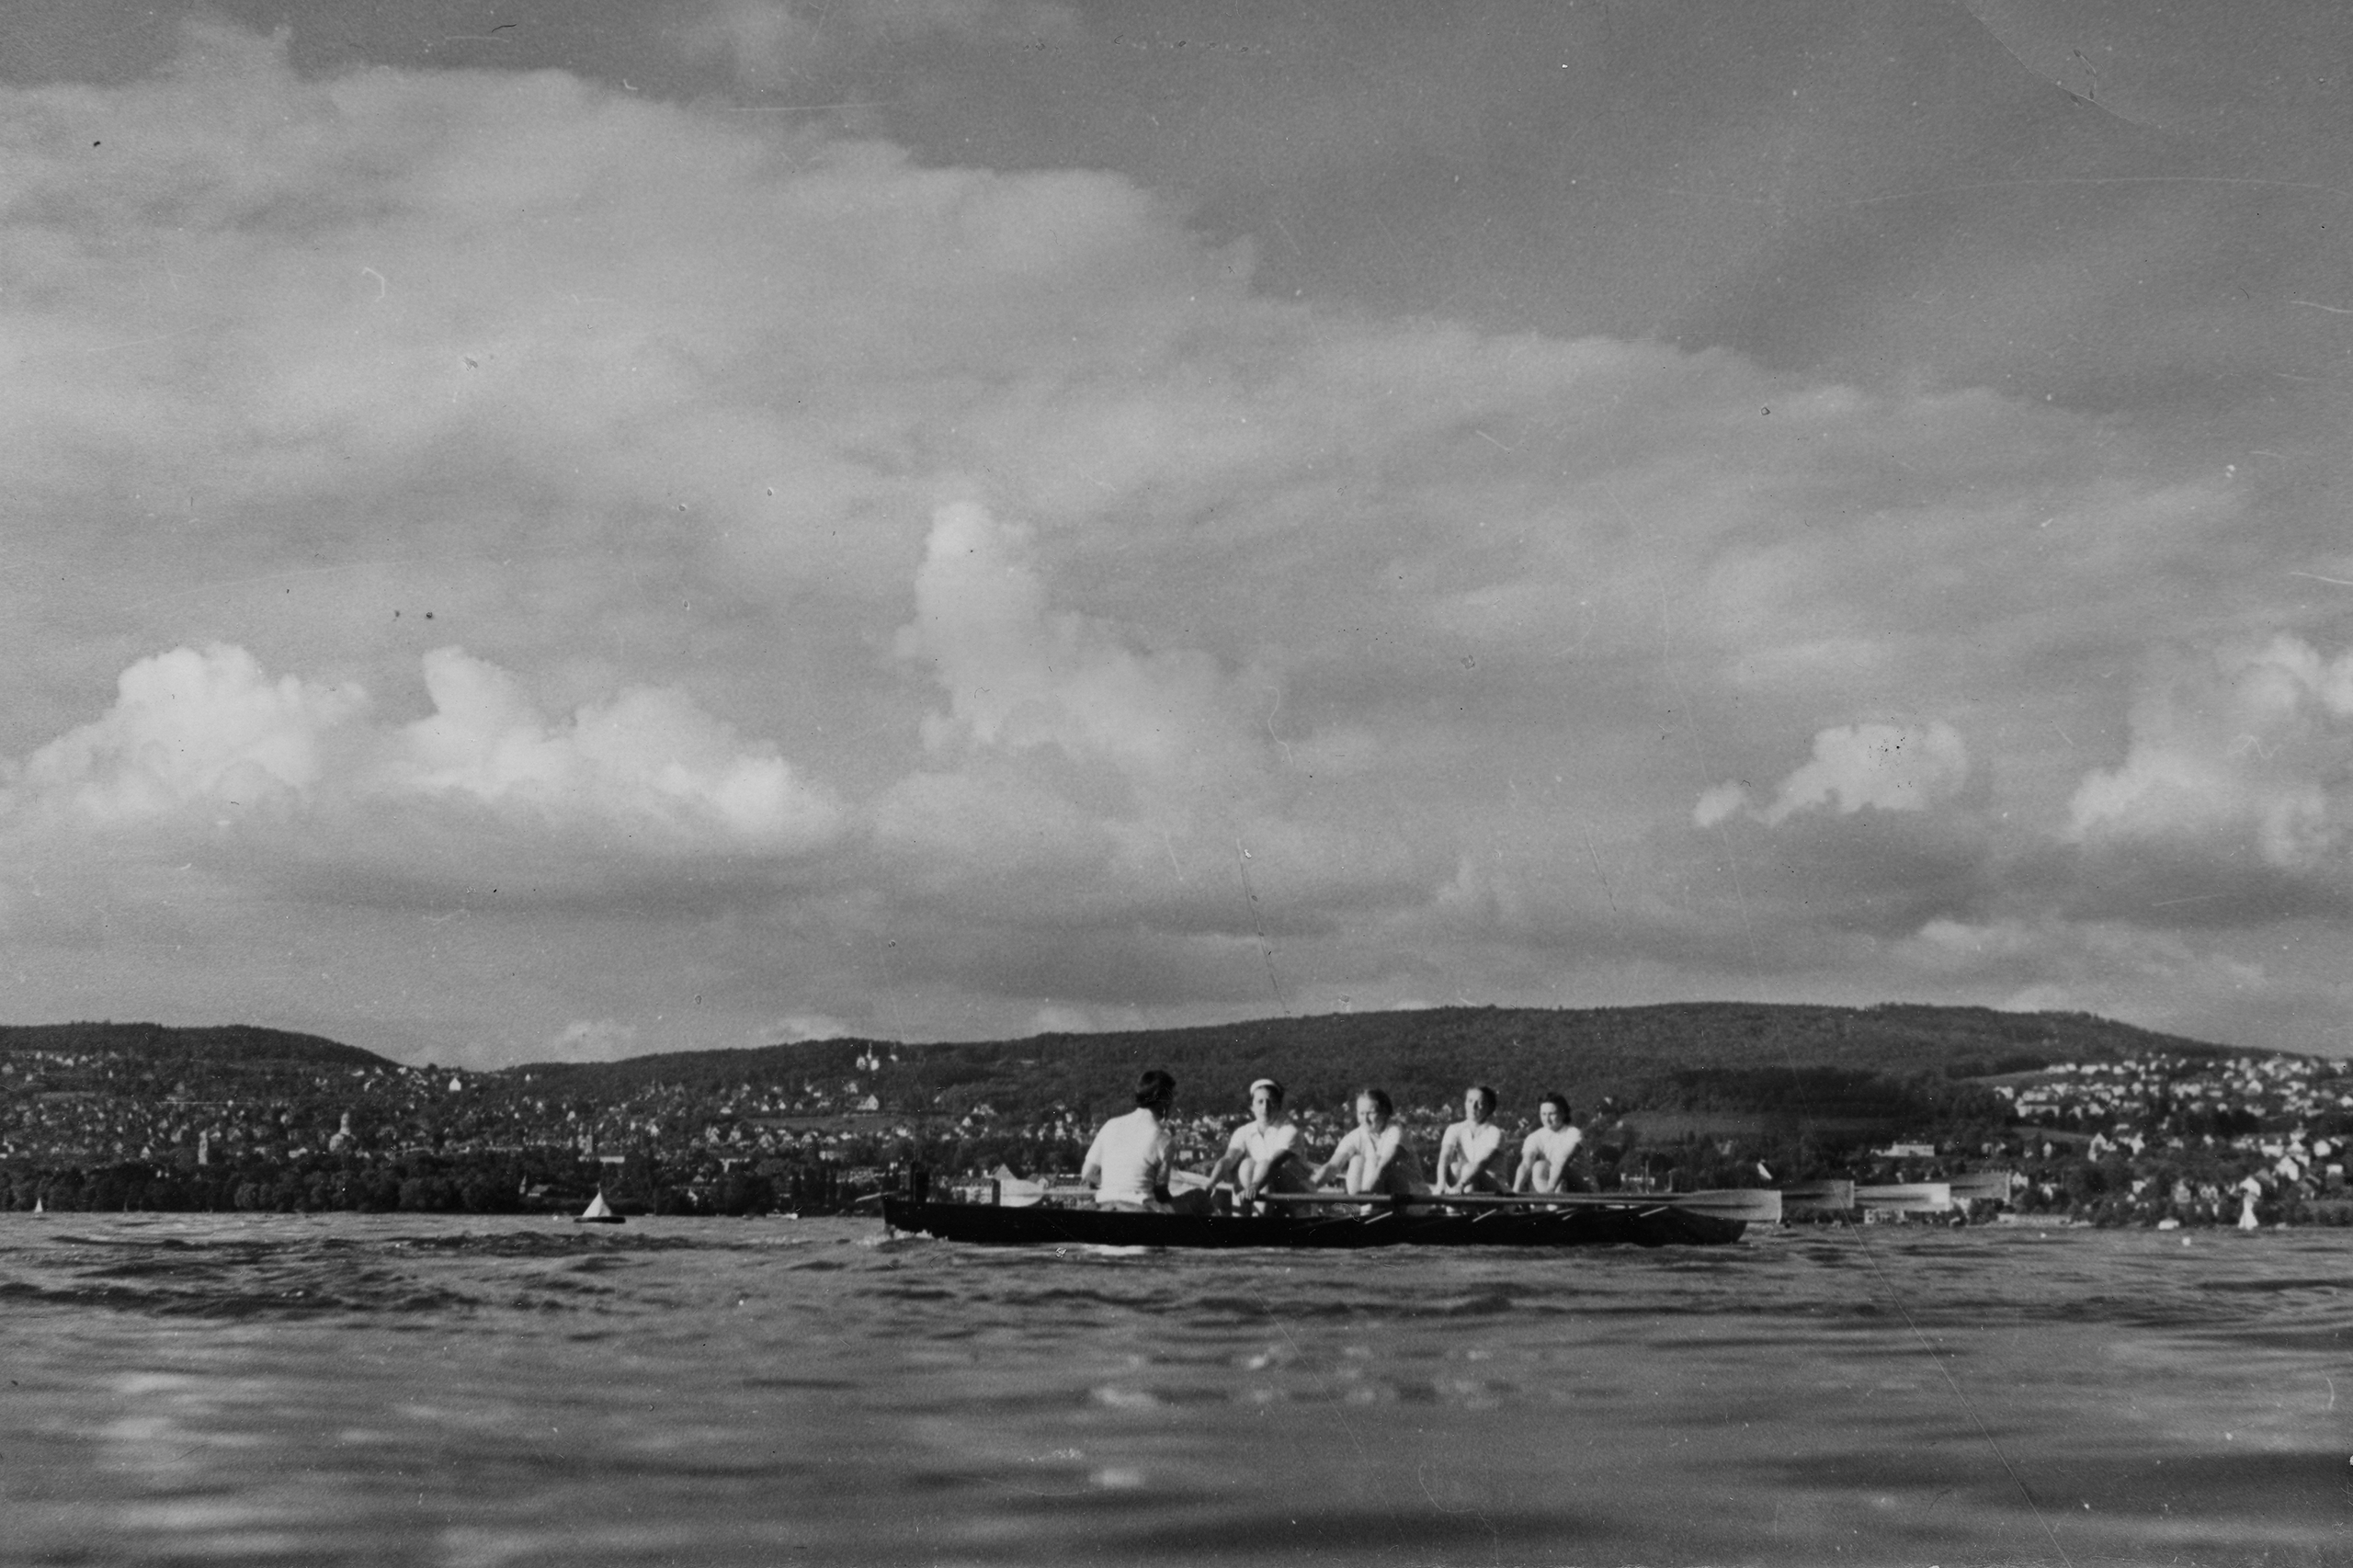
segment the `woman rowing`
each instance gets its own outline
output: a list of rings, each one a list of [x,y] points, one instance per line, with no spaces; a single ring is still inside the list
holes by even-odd
[[[1504,1131],[1492,1120],[1498,1101],[1495,1089],[1480,1084],[1465,1092],[1463,1119],[1449,1126],[1442,1136],[1438,1163],[1438,1193],[1503,1192],[1506,1187],[1501,1173],[1495,1166],[1501,1154]]]
[[[1418,1158],[1394,1119],[1393,1103],[1382,1089],[1368,1086],[1358,1095],[1355,1104],[1358,1125],[1342,1139],[1331,1156],[1306,1177],[1311,1187],[1319,1187],[1336,1171],[1343,1173],[1347,1193],[1423,1194],[1430,1190]]]
[[[1540,1099],[1540,1126],[1525,1138],[1513,1190],[1554,1193],[1569,1190],[1569,1162],[1583,1141],[1582,1132],[1572,1124],[1574,1111],[1563,1095],[1550,1091]]]
[[[1285,1092],[1282,1084],[1272,1078],[1258,1078],[1250,1086],[1252,1119],[1235,1130],[1225,1152],[1208,1175],[1209,1188],[1232,1179],[1238,1205],[1253,1204],[1260,1192],[1303,1192],[1311,1189],[1304,1161],[1297,1148],[1299,1130],[1284,1108]]]

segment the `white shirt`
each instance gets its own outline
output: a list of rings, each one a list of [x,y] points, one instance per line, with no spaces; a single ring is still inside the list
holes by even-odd
[[[1288,1119],[1263,1125],[1254,1119],[1238,1127],[1231,1136],[1225,1159],[1220,1165],[1233,1164],[1237,1188],[1245,1184],[1263,1191],[1305,1191],[1306,1163],[1298,1147],[1299,1129]]]
[[[1474,1124],[1466,1119],[1449,1126],[1442,1139],[1440,1180],[1458,1184],[1473,1165],[1491,1158],[1502,1144],[1503,1130],[1494,1122]]]
[[[1236,1128],[1229,1142],[1228,1153],[1245,1155],[1263,1172],[1281,1154],[1294,1151],[1298,1136],[1298,1126],[1287,1120],[1262,1125],[1254,1120]]]
[[[1154,1188],[1165,1186],[1172,1163],[1173,1136],[1149,1108],[1141,1108],[1108,1121],[1098,1131],[1086,1157],[1085,1165],[1099,1171],[1097,1202],[1144,1205],[1154,1201]]]
[[[1336,1148],[1330,1163],[1339,1165],[1345,1170],[1352,1160],[1361,1160],[1363,1172],[1368,1176],[1386,1154],[1390,1159],[1383,1189],[1424,1193],[1429,1188],[1414,1147],[1404,1140],[1402,1126],[1392,1121],[1376,1134],[1360,1123],[1347,1133]]]
[[[1557,1186],[1565,1171],[1569,1159],[1584,1140],[1581,1131],[1572,1125],[1552,1130],[1540,1126],[1529,1134],[1523,1143],[1523,1156],[1531,1152],[1546,1163],[1550,1180]]]

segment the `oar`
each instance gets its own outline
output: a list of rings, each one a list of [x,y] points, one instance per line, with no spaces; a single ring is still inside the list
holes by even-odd
[[[1955,1207],[1950,1186],[1943,1182],[1927,1182],[1863,1187],[1857,1187],[1852,1193],[1855,1205],[1866,1209],[1876,1209],[1903,1213],[1938,1213],[1950,1211]]]
[[[1263,1202],[1305,1205],[1352,1204],[1482,1209],[1578,1208],[1671,1208],[1758,1223],[1777,1223],[1781,1218],[1781,1194],[1775,1189],[1719,1189],[1679,1193],[1426,1194],[1260,1193]]]
[[[1849,1179],[1832,1178],[1791,1185],[1782,1189],[1785,1209],[1806,1210],[1826,1210],[1842,1211],[1855,1208],[1856,1185]]]

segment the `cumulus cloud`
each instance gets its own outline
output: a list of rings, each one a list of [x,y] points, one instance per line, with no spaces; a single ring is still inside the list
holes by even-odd
[[[0,102],[19,238],[6,305],[21,354],[0,402],[0,472],[28,506],[148,518],[158,595],[282,566],[270,540],[294,536],[329,562],[415,549],[456,611],[498,628],[516,668],[627,627],[641,658],[688,641],[747,661],[780,606],[811,629],[897,614],[937,497],[984,485],[993,511],[1063,541],[1056,565],[1086,578],[1066,600],[1155,650],[1195,647],[1237,672],[1272,644],[1300,675],[1383,679],[1400,707],[1470,656],[1486,675],[1468,722],[1560,676],[1564,657],[1620,658],[1657,632],[1660,580],[1689,585],[1671,609],[1677,645],[1766,697],[1864,672],[1892,687],[1936,666],[1923,630],[1984,610],[2086,603],[2037,526],[2053,508],[2087,536],[2130,534],[2153,572],[2228,510],[2205,485],[2107,486],[2085,462],[2069,420],[1982,393],[1872,393],[1776,376],[1733,355],[1322,312],[1254,295],[1248,247],[1204,241],[1176,204],[1101,172],[925,167],[891,144],[670,106],[561,76],[381,73],[302,80],[272,42],[216,28],[176,75],[119,90],[38,89]],[[389,569],[313,585],[290,608],[341,639],[403,579]],[[1651,676],[1634,665],[1574,688],[1582,715],[1645,703]],[[849,631],[814,649],[848,707],[874,697]],[[49,551],[106,551],[119,536],[97,526],[43,536]],[[972,7],[892,7],[889,26],[947,27]],[[66,134],[96,115],[114,128],[98,150]],[[2035,570],[1984,570],[2031,539]],[[2092,602],[2122,622],[2140,607],[2115,592]],[[1888,474],[1921,473],[1931,495],[1904,494]],[[713,14],[814,19],[771,6]]]
[[[7,834],[108,850],[83,866],[76,940],[137,888],[177,898],[178,839],[135,865],[136,826],[240,824],[216,870],[256,944],[385,940],[365,902],[388,869],[429,854],[443,890],[474,863],[635,867],[627,931],[607,885],[547,927],[465,927],[487,956],[462,1005],[499,1017],[526,970],[569,998],[510,1039],[632,1006],[614,960],[663,931],[683,954],[724,948],[737,989],[710,1037],[738,1041],[804,1005],[943,1033],[1018,1027],[1049,994],[1108,1009],[1148,997],[1157,1020],[1267,1001],[1268,946],[1291,995],[1550,995],[1563,945],[1591,940],[1648,974],[1730,972],[1768,899],[1792,953],[1976,900],[1983,846],[1909,831],[2012,759],[1992,731],[1887,721],[1829,728],[1779,785],[1722,784],[1722,756],[1766,756],[1835,713],[1956,713],[1985,693],[2039,692],[2060,721],[2095,701],[2048,673],[2136,648],[2249,517],[2241,487],[2131,431],[1983,391],[1826,385],[1720,350],[1513,333],[1298,303],[1254,292],[1252,244],[1192,228],[1183,203],[1097,170],[962,168],[781,116],[732,115],[546,72],[298,74],[281,43],[216,27],[153,81],[0,90],[1,505],[13,553],[0,593]],[[698,45],[766,84],[838,37],[992,38],[1041,22],[1001,6],[810,9],[714,6]],[[2178,744],[2149,743],[2078,813],[2086,847],[2150,819]],[[2337,809],[2298,807],[2282,774],[2270,842],[2324,858]],[[673,892],[717,858],[761,869],[722,917]],[[290,910],[267,869],[299,849],[324,891]],[[103,717],[83,694],[149,649]],[[1684,827],[1743,824],[1740,860]],[[35,588],[103,583],[102,602]]]
[[[1714,827],[1739,812],[1752,809],[1747,789],[1738,781],[1728,781],[1704,791],[1694,807],[1693,815],[1695,825],[1703,828]]]
[[[1943,722],[1922,725],[1870,722],[1827,728],[1816,733],[1812,758],[1783,779],[1768,804],[1754,807],[1745,786],[1730,781],[1704,792],[1693,812],[1696,824],[1709,828],[1744,810],[1770,827],[1798,812],[1826,809],[1839,815],[1851,815],[1867,808],[1894,812],[1920,812],[1957,795],[1968,780],[1969,756],[1958,732]]]
[[[1122,854],[1174,855],[1174,835],[1191,835],[1205,812],[1223,814],[1217,790],[1254,797],[1264,792],[1263,760],[1234,710],[1228,681],[1213,660],[1193,649],[1140,653],[1108,621],[1051,608],[1027,528],[999,521],[983,506],[959,502],[938,511],[915,582],[915,619],[897,634],[899,654],[924,666],[948,697],[948,710],[925,716],[920,733],[933,764],[899,782],[878,805],[877,826],[886,845],[964,846],[983,861],[1006,853],[1038,869],[1105,875]]]
[[[317,686],[290,675],[273,682],[245,649],[216,644],[202,650],[182,648],[141,660],[119,675],[115,703],[104,716],[48,743],[27,758],[0,801],[21,811],[40,804],[97,825],[161,816],[189,806],[251,807],[309,793],[322,783],[335,739],[365,711],[369,699],[359,687]]]
[[[937,513],[915,587],[916,620],[899,634],[900,653],[927,661],[949,696],[949,713],[924,722],[926,746],[938,753],[963,746],[1007,751],[1053,744],[1074,757],[1101,757],[1141,783],[1169,780],[1193,769],[1235,762],[1232,719],[1222,704],[1221,674],[1212,660],[1190,649],[1142,654],[1123,644],[1113,630],[1077,613],[1049,610],[1043,581],[1029,557],[1028,529],[998,522],[981,506],[958,503]]]
[[[839,812],[827,796],[801,782],[770,744],[749,745],[681,691],[635,687],[608,703],[584,705],[564,723],[550,723],[531,706],[516,677],[454,647],[426,654],[423,673],[437,711],[400,731],[378,774],[362,788],[398,794],[465,796],[498,807],[649,826],[685,843],[705,840],[777,851],[804,848],[825,840],[837,827]]]
[[[1,802],[17,822],[97,829],[172,818],[191,811],[347,811],[379,804],[461,799],[504,819],[562,834],[586,826],[631,828],[620,842],[654,850],[722,847],[775,853],[807,848],[833,834],[840,813],[828,796],[801,781],[772,746],[747,743],[680,691],[640,687],[578,709],[567,723],[546,721],[511,674],[449,646],[424,656],[424,678],[435,712],[397,728],[374,722],[370,698],[358,686],[324,687],[290,675],[273,681],[245,649],[220,644],[200,651],[182,648],[139,661],[119,676],[117,701],[103,716],[41,746],[17,770]]]
[[[926,671],[948,702],[920,725],[927,763],[884,791],[872,812],[878,844],[902,860],[901,875],[961,904],[1056,924],[1116,915],[1165,927],[1222,932],[1328,919],[1334,906],[1425,897],[1444,879],[1446,845],[1434,834],[1421,845],[1366,844],[1297,818],[1307,767],[1362,753],[1362,736],[1312,731],[1294,751],[1266,723],[1269,682],[1188,646],[1144,648],[1128,626],[1052,605],[1032,531],[967,502],[938,511],[915,585],[915,619],[898,632],[897,652]],[[1169,952],[1172,969],[1193,967],[1186,954]]]
[[[2071,801],[2069,830],[2075,840],[2089,846],[2183,850],[2299,875],[2346,877],[2347,830],[2353,830],[2353,651],[2329,657],[2301,638],[2285,634],[2180,664],[2151,683],[2132,707],[2128,753],[2119,767],[2087,773]]]

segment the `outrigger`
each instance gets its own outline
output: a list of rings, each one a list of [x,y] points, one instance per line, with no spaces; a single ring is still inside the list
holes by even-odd
[[[1748,1224],[1779,1221],[1781,1194],[1770,1189],[1732,1189],[1685,1193],[1369,1195],[1338,1193],[1261,1194],[1266,1209],[1258,1213],[1185,1213],[1097,1207],[1054,1201],[1055,1192],[1029,1204],[932,1199],[919,1172],[905,1193],[883,1195],[883,1216],[889,1228],[959,1242],[1009,1245],[1096,1245],[1222,1249],[1253,1248],[1358,1249],[1402,1245],[1552,1247],[1592,1245],[1722,1244],[1739,1241]]]

